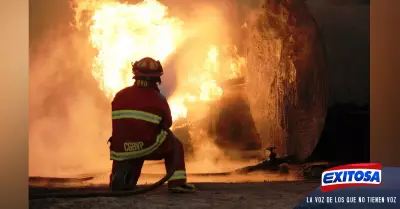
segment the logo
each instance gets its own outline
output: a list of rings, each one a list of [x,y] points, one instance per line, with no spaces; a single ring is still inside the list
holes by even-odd
[[[341,166],[334,167],[326,170],[322,173],[321,184],[321,188],[323,192],[326,192],[341,188],[357,186],[376,186],[381,184],[382,174],[381,170],[382,168],[381,164],[375,163],[366,163],[364,164],[352,164]]]

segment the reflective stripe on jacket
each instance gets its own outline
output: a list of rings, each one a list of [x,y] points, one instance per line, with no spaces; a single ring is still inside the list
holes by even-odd
[[[164,141],[167,135],[166,131],[172,123],[172,119],[169,106],[165,98],[160,95],[160,93],[152,89],[135,86],[131,86],[124,89],[117,93],[112,103],[112,140],[110,144],[110,159],[113,160],[119,161],[144,157],[157,149]]]
[[[110,159],[112,160],[121,161],[125,160],[134,159],[140,158],[152,153],[153,152],[163,143],[166,138],[167,134],[167,132],[163,130],[162,130],[156,139],[156,142],[150,146],[141,150],[128,152],[119,152],[111,151],[110,154]]]
[[[153,123],[158,124],[160,123],[162,119],[160,116],[150,113],[142,111],[136,110],[114,110],[116,111],[112,111],[112,118],[113,120],[118,119],[129,119],[127,118],[142,120]]]

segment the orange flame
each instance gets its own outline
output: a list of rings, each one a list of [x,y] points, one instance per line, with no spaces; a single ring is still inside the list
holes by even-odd
[[[90,31],[90,40],[94,48],[98,50],[97,56],[93,58],[93,65],[92,74],[99,83],[100,89],[111,99],[119,90],[132,84],[131,62],[148,56],[159,60],[163,63],[169,54],[175,51],[185,38],[184,29],[184,21],[176,17],[168,17],[168,8],[155,0],[146,0],[136,4],[119,3],[111,0],[102,0],[100,1],[79,1],[75,4],[76,20],[78,28],[82,26],[81,22],[84,12],[89,12],[89,20],[86,24]],[[241,75],[240,69],[243,62],[233,56],[225,60],[224,68],[228,68],[228,72],[222,72],[220,60],[220,48],[213,45],[209,48],[207,57],[202,65],[194,65],[189,73],[188,79],[178,84],[178,88],[169,100],[168,98],[174,120],[188,115],[188,103],[193,103],[199,101],[212,101],[218,99],[222,94],[222,90],[218,85],[217,80],[228,79]]]

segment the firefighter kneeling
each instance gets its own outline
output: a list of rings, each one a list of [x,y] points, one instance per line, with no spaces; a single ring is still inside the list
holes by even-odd
[[[112,136],[110,139],[110,157],[113,161],[112,170],[110,178],[110,187],[114,190],[125,190],[134,189],[140,176],[144,160],[159,160],[164,159],[167,171],[173,169],[174,164],[174,139],[178,142],[179,159],[175,159],[177,167],[173,175],[168,181],[168,187],[170,192],[195,192],[195,186],[186,183],[186,175],[183,146],[170,130],[172,123],[172,118],[170,108],[164,96],[161,95],[158,86],[161,82],[161,76],[163,73],[163,69],[159,61],[147,57],[135,62],[132,66],[135,81],[134,85],[121,90],[116,94],[112,103]]]

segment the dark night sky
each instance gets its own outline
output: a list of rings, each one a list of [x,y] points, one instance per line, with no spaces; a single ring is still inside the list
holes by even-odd
[[[307,0],[308,4],[322,30],[326,43],[329,65],[329,71],[331,87],[331,100],[334,102],[344,102],[362,104],[369,103],[369,5],[359,5],[339,0]],[[30,0],[30,47],[33,48],[40,42],[41,38],[47,31],[62,25],[68,24],[72,17],[72,13],[67,0]],[[332,2],[340,2],[343,4],[332,4]],[[351,0],[360,2],[365,0]]]

